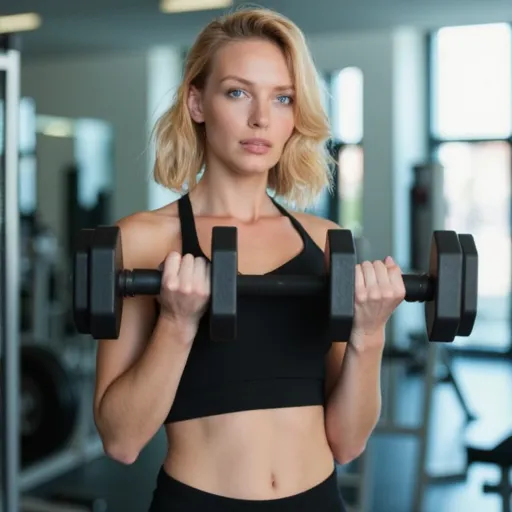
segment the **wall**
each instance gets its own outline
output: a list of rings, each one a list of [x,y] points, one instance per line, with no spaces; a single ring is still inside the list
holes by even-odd
[[[74,151],[74,142],[72,138],[64,137],[51,137],[39,134],[36,141],[37,147],[37,176],[44,176],[44,179],[37,179],[36,187],[38,202],[38,214],[41,221],[52,230],[59,241],[64,240],[66,225],[65,226],[66,204],[64,199],[63,180],[63,171],[73,159]],[[41,201],[41,197],[49,196],[50,200]]]
[[[150,146],[147,156],[147,164],[149,184],[148,195],[148,209],[156,209],[179,197],[177,193],[173,193],[154,182],[151,173],[154,162],[154,146],[151,133],[157,120],[172,102],[177,91],[182,74],[182,57],[179,49],[172,47],[155,47],[148,54],[148,69],[147,125],[148,137],[150,141]]]
[[[115,141],[115,178],[116,187],[113,199],[113,215],[116,219],[147,207],[146,195],[142,193],[147,187],[146,164],[144,155],[147,145],[146,116],[147,81],[147,56],[143,53],[130,53],[126,54],[90,55],[24,62],[22,66],[22,95],[35,98],[37,113],[42,114],[75,118],[90,117],[104,120],[113,126]],[[58,192],[42,180],[39,185],[46,193],[48,197],[58,197]]]

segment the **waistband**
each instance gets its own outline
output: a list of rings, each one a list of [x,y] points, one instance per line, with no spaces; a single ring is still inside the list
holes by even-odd
[[[250,500],[226,497],[195,488],[177,480],[169,475],[162,466],[157,476],[157,494],[159,490],[161,495],[165,495],[171,509],[175,510],[172,506],[181,507],[191,512],[195,511],[252,512],[346,512],[337,483],[336,469],[323,481],[309,489],[291,496],[267,500]]]

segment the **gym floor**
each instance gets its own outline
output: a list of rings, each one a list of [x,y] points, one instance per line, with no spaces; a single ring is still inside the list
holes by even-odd
[[[454,360],[454,372],[471,410],[479,419],[465,427],[464,415],[451,384],[438,384],[435,389],[432,422],[431,446],[429,456],[429,471],[434,474],[457,472],[464,469],[465,457],[462,444],[464,437],[485,442],[492,441],[512,429],[512,404],[507,393],[500,391],[512,388],[512,365],[506,361],[494,360],[490,361],[458,358]],[[162,430],[145,449],[133,465],[125,466],[103,457],[92,462],[36,489],[31,494],[42,496],[63,490],[97,496],[108,500],[108,511],[143,512],[147,509],[165,448],[165,438]],[[417,442],[413,437],[387,435],[376,433],[370,441],[368,448],[371,457],[372,475],[371,492],[372,512],[411,512],[414,483]],[[459,483],[446,483],[429,485],[425,496],[423,512],[451,512],[455,510],[497,512],[501,510],[500,498],[494,495],[484,495],[480,489],[485,481],[495,482],[500,476],[495,468],[476,465],[469,468],[466,481]],[[402,375],[397,388],[400,420],[408,423],[414,423],[421,409],[422,385],[418,377]]]

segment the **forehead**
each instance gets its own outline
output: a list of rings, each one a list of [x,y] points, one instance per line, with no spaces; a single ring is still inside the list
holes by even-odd
[[[281,49],[275,44],[269,41],[254,39],[242,41],[237,41],[229,43],[220,48],[214,57],[211,70],[211,78],[215,81],[221,80],[228,75],[235,75],[255,83],[272,82],[273,85],[292,85],[292,78],[285,57]]]

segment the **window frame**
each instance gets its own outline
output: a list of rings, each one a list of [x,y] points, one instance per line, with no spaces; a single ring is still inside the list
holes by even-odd
[[[332,172],[333,182],[332,192],[329,196],[328,208],[329,214],[329,220],[339,223],[341,207],[341,200],[339,194],[339,171],[338,156],[346,147],[358,147],[362,149],[364,159],[364,123],[362,138],[355,142],[347,142],[335,137],[331,137],[327,143],[327,148],[331,157],[335,160],[331,172]],[[329,93],[327,105],[328,105],[328,116],[331,122],[334,118],[334,111],[336,107],[335,86],[334,82],[336,76],[343,68],[336,70],[323,73],[323,78],[326,84]]]

